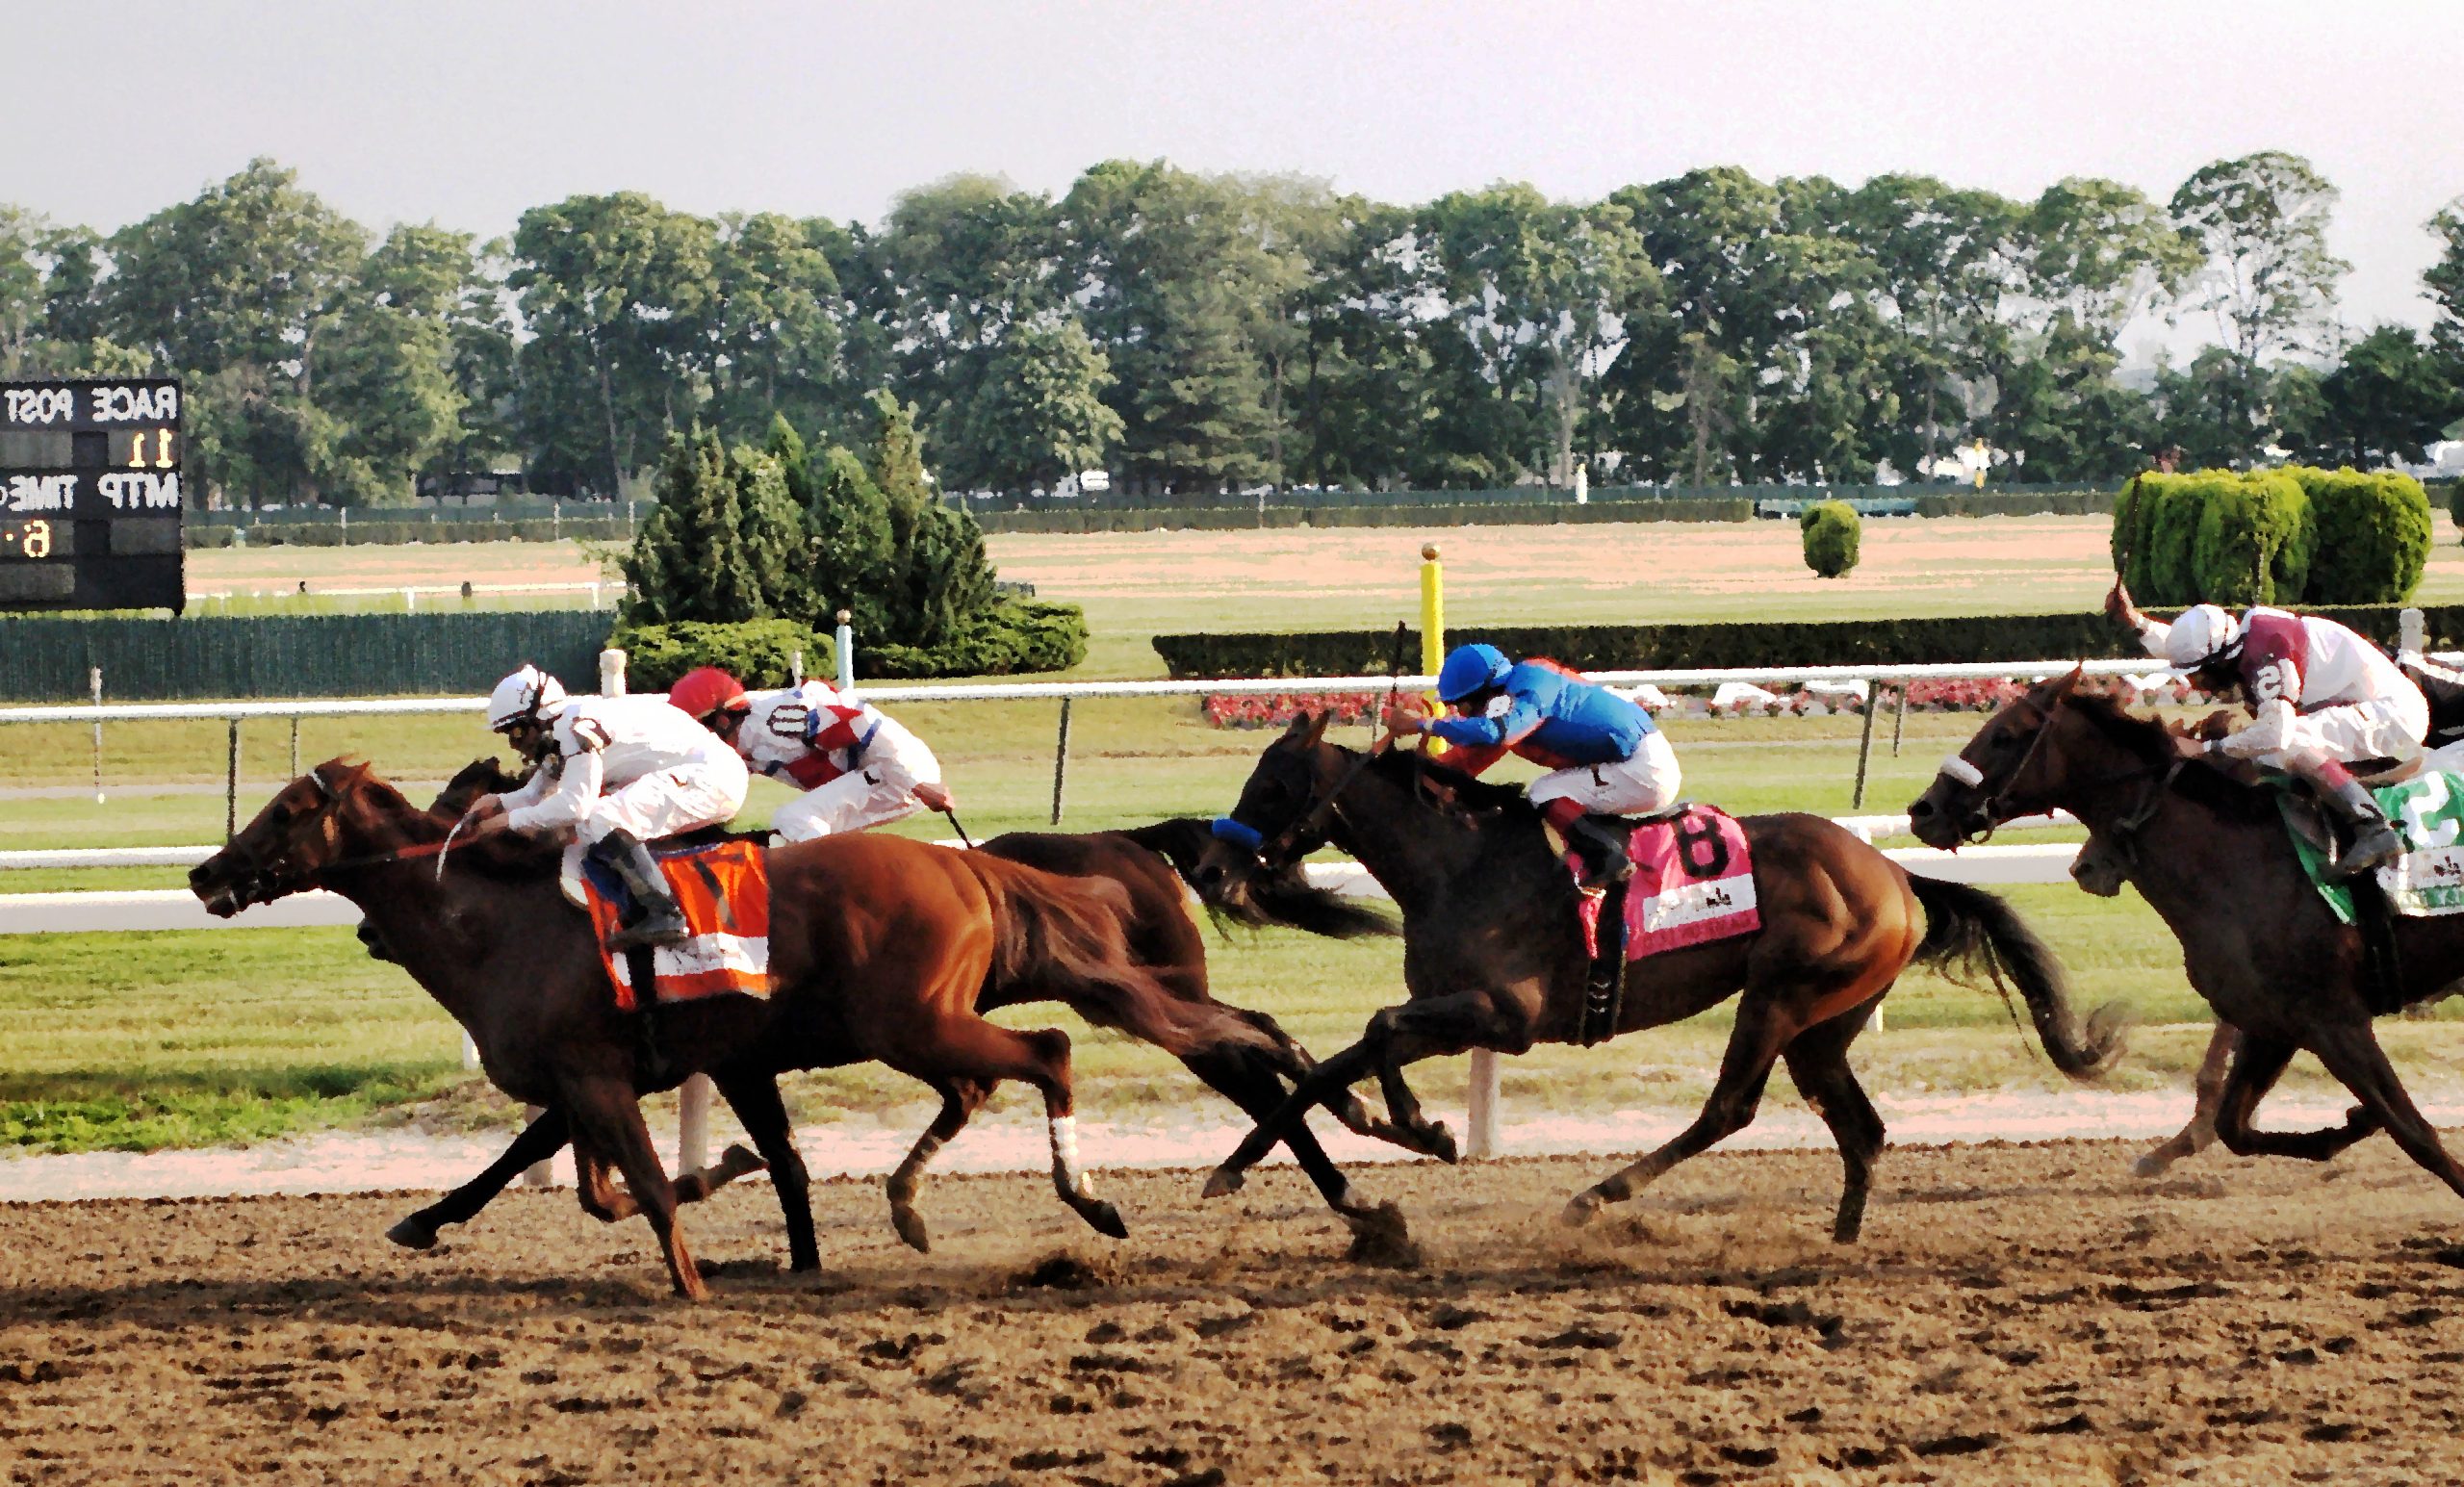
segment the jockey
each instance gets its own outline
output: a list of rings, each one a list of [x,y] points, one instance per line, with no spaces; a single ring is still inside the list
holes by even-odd
[[[773,827],[780,840],[795,842],[888,824],[925,808],[947,812],[955,806],[935,755],[915,734],[856,697],[816,679],[779,691],[750,697],[738,679],[718,667],[702,667],[678,679],[668,702],[706,726],[756,769],[807,792],[773,814]]]
[[[2118,580],[2107,601],[2107,613],[2137,630],[2149,654],[2195,677],[2206,690],[2238,685],[2255,720],[2249,726],[2207,745],[2210,752],[2292,773],[2309,782],[2333,816],[2351,831],[2352,846],[2335,864],[2339,876],[2355,876],[2401,853],[2401,838],[2348,765],[2370,759],[2409,760],[2422,752],[2430,713],[2420,687],[2370,641],[2336,622],[2262,606],[2251,607],[2238,620],[2215,604],[2195,604],[2169,625],[2148,619],[2133,605],[2125,587]]]
[[[1448,762],[1476,776],[1510,752],[1550,770],[1528,786],[1527,797],[1570,843],[1578,837],[1597,851],[1598,868],[1590,871],[1570,845],[1569,859],[1585,888],[1621,879],[1632,871],[1621,831],[1590,815],[1651,815],[1666,808],[1676,800],[1681,776],[1674,751],[1643,708],[1551,661],[1533,658],[1515,665],[1489,644],[1460,646],[1446,657],[1439,674],[1436,693],[1455,716],[1429,719],[1401,706],[1387,709],[1385,724],[1394,732],[1421,732],[1457,747]]]
[[[686,923],[646,841],[731,820],[743,804],[749,781],[743,762],[725,744],[656,696],[568,697],[558,680],[527,663],[499,683],[488,703],[488,726],[506,736],[520,756],[541,765],[523,786],[502,796],[484,796],[471,808],[470,820],[478,825],[501,816],[502,829],[539,837],[571,833],[586,844],[587,857],[607,866],[630,892],[641,911],[634,921],[610,932],[606,947],[612,951],[680,943],[687,936]]]

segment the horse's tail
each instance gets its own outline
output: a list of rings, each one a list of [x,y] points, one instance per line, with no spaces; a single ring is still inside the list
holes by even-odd
[[[1252,928],[1284,927],[1337,939],[1399,936],[1399,928],[1390,915],[1368,908],[1336,891],[1309,884],[1302,864],[1292,863],[1275,872],[1258,871],[1201,898],[1215,919]],[[1197,867],[1213,838],[1210,822],[1184,816],[1119,833],[1168,860],[1185,883],[1197,889]]]
[[[1091,1023],[1123,1032],[1177,1057],[1225,1044],[1270,1046],[1262,1035],[1219,1005],[1179,999],[1133,958],[1128,939],[1134,910],[1128,889],[1118,882],[1101,877],[1065,877],[980,853],[965,854],[990,899],[995,939],[987,987],[1008,993],[1002,1000],[1057,1000],[1068,1006]]]
[[[1910,884],[1927,912],[1927,931],[1912,960],[1969,986],[1988,984],[2007,1001],[2015,988],[2026,1005],[2050,1061],[2065,1074],[2083,1083],[2100,1078],[2122,1052],[2126,1017],[2118,1002],[2096,1010],[2082,1031],[2069,1006],[2066,979],[2057,957],[2006,901],[1994,894],[1964,885],[1911,874]]]

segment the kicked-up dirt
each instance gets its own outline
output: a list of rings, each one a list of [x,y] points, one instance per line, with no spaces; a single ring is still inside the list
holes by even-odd
[[[2464,1479],[2464,1205],[2378,1141],[2327,1167],[2208,1155],[2152,1185],[2127,1176],[2128,1147],[2080,1142],[1891,1151],[1861,1246],[1826,1243],[1838,1168],[1828,1151],[1711,1155],[1578,1233],[1555,1223],[1564,1197],[1615,1164],[1600,1157],[1364,1169],[1362,1192],[1401,1200],[1423,1253],[1408,1269],[1348,1263],[1342,1235],[1289,1168],[1265,1169],[1235,1198],[1202,1204],[1195,1172],[1105,1173],[1134,1230],[1117,1245],[1083,1230],[1039,1176],[943,1177],[922,1195],[937,1247],[919,1257],[893,1240],[877,1185],[836,1181],[816,1190],[826,1270],[787,1275],[769,1189],[743,1182],[685,1217],[717,1295],[700,1307],[672,1300],[643,1225],[596,1226],[562,1193],[517,1192],[428,1254],[393,1249],[379,1236],[415,1199],[398,1195],[0,1205],[0,1481],[31,1483],[207,1481],[613,1483],[692,1481],[1210,1484],[1278,1482],[2450,1482]]]

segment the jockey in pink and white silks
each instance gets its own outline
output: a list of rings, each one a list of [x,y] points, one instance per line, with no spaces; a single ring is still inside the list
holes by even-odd
[[[2238,684],[2254,721],[2207,746],[2211,752],[2301,776],[2352,834],[2352,844],[2334,864],[2338,876],[2355,876],[2400,854],[2403,845],[2369,789],[2354,779],[2348,766],[2368,759],[2410,760],[2422,753],[2430,712],[2420,687],[2371,641],[2334,621],[2254,605],[2238,619],[2215,604],[2195,604],[2168,625],[2142,615],[2118,581],[2107,602],[2108,612],[2136,630],[2149,653],[2193,675],[2210,689]]]
[[[774,813],[773,828],[780,840],[790,842],[884,826],[925,808],[949,812],[956,803],[934,754],[914,733],[870,705],[817,679],[775,692],[750,695],[731,673],[706,666],[679,679],[669,700],[731,744],[751,767],[806,792]]]
[[[611,933],[606,945],[613,951],[681,943],[688,929],[646,841],[729,821],[742,807],[750,782],[745,765],[726,743],[657,696],[568,696],[556,679],[527,663],[498,685],[488,704],[488,722],[538,767],[521,788],[475,803],[469,819],[482,825],[501,815],[503,829],[539,837],[576,837],[625,884],[640,912]]]

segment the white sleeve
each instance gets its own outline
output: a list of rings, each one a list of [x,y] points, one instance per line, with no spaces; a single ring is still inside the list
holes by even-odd
[[[2167,643],[2170,627],[2167,623],[2142,617],[2139,627],[2139,634],[2144,649],[2149,655],[2160,658],[2168,658]]]
[[[579,824],[600,796],[604,777],[604,760],[600,750],[587,749],[563,756],[562,772],[553,790],[546,793],[537,803],[508,812],[507,821],[510,828],[526,834],[545,834]]]
[[[2292,703],[2280,696],[2263,703],[2256,710],[2256,722],[2217,743],[2217,751],[2232,757],[2249,759],[2281,752],[2288,743],[2296,715]]]
[[[897,722],[884,715],[873,742],[866,750],[861,764],[885,784],[910,794],[919,783],[939,783],[941,772],[937,758],[922,741]]]
[[[526,780],[515,789],[501,794],[499,801],[507,812],[535,805],[547,795],[552,772],[544,762],[532,769]]]

